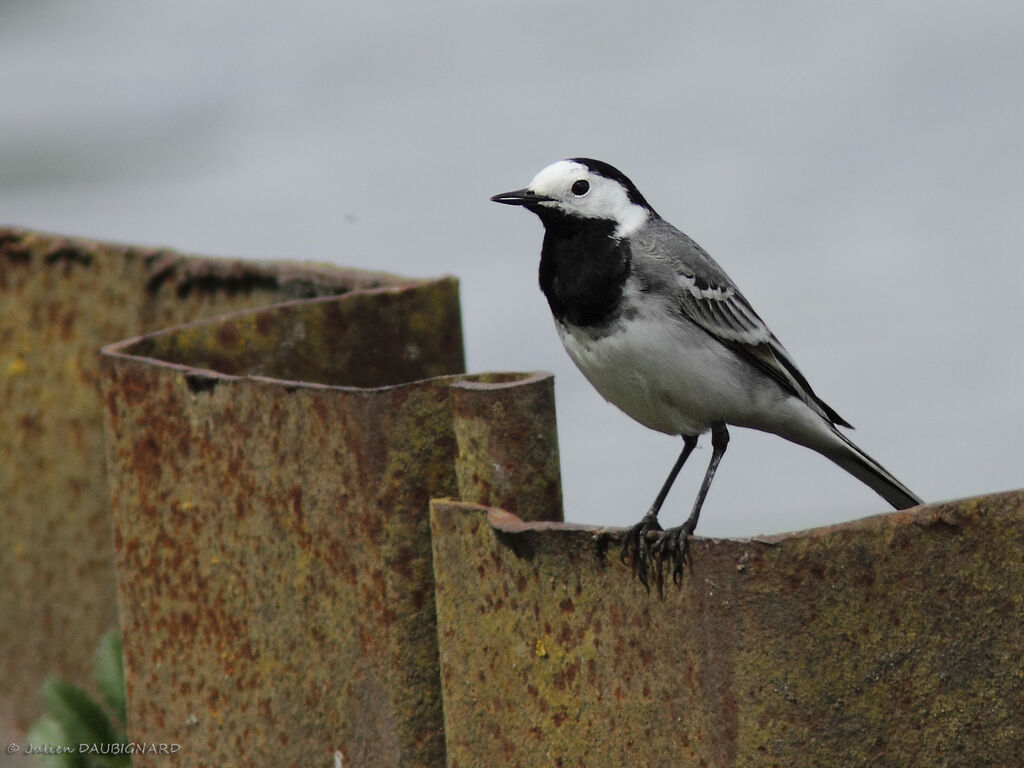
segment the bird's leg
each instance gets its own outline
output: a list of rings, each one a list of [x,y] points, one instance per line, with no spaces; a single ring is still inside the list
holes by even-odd
[[[697,524],[701,509],[718,466],[726,450],[729,440],[729,433],[724,423],[717,423],[712,428],[712,453],[709,464],[689,518],[681,525],[664,532],[652,549],[658,558],[658,570],[660,575],[662,563],[667,559],[671,560],[673,568],[673,582],[679,585],[682,580],[684,567],[688,561],[689,537],[694,531]]]
[[[634,525],[627,533],[623,540],[620,555],[623,562],[630,556],[634,573],[649,590],[648,568],[649,570],[650,552],[647,539],[648,532],[662,530],[657,518],[660,509],[684,463],[697,445],[697,437],[683,435],[684,446],[681,452],[651,507],[638,524]]]

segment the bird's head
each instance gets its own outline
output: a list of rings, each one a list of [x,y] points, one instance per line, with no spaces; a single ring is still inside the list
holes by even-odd
[[[541,170],[526,188],[493,196],[492,201],[512,205],[520,205],[534,212],[546,223],[550,220],[565,219],[598,220],[615,222],[614,237],[628,237],[657,214],[630,180],[616,168],[604,162],[587,158],[574,158],[556,162]]]

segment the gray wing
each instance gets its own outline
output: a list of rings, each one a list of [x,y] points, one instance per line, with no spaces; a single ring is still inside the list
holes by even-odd
[[[789,354],[724,271],[699,245],[686,235],[664,221],[650,224],[645,232],[634,237],[633,258],[647,259],[653,277],[675,294],[675,307],[686,317],[769,376],[834,424],[846,427],[852,426],[815,394]]]

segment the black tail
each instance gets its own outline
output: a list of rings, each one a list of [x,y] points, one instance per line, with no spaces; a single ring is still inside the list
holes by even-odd
[[[896,509],[905,509],[925,503],[877,462],[865,453],[843,434],[835,430],[835,434],[840,438],[847,450],[841,450],[822,452],[832,461],[859,479],[874,490]]]

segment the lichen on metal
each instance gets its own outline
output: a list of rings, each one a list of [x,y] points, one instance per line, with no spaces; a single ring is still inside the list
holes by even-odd
[[[935,505],[818,530],[754,540],[694,540],[693,567],[681,587],[648,594],[616,556],[619,531],[545,523],[524,523],[505,512],[452,501],[434,501],[432,518],[439,643],[448,758],[450,766],[641,766],[1016,765],[1021,751],[1020,713],[1024,711],[1024,660],[1019,639],[1024,631],[1024,545],[1018,533],[1024,520],[1024,491]]]
[[[392,275],[309,264],[256,262],[184,256],[167,250],[120,245],[0,227],[0,453],[0,513],[4,526],[0,553],[0,712],[12,711],[23,729],[40,713],[39,688],[46,676],[57,675],[89,688],[93,650],[100,637],[117,623],[112,539],[103,445],[102,409],[99,387],[99,348],[106,343],[200,317],[297,298],[332,295],[367,288],[410,282]]]

